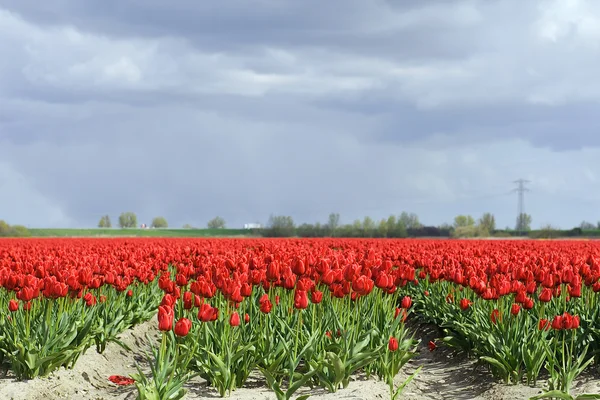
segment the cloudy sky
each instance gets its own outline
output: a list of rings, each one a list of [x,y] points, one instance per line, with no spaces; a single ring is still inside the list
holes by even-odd
[[[116,220],[121,211],[135,211],[141,223],[163,214],[174,228],[187,223],[200,227],[217,214],[224,217],[230,227],[267,220],[270,214],[293,216],[296,222],[325,222],[329,212],[339,212],[343,223],[368,215],[376,219],[406,211],[417,213],[424,224],[451,222],[456,214],[495,213],[499,227],[514,226],[517,208],[514,180],[529,179],[524,208],[532,215],[534,228],[548,223],[565,228],[600,219],[600,2],[593,0],[482,0],[478,1],[288,0],[201,1],[193,0],[0,0],[0,219],[33,227],[93,227],[104,213]]]

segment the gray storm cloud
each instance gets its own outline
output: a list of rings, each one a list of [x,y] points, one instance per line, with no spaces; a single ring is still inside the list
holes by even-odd
[[[501,226],[514,224],[516,205],[512,181],[520,177],[533,181],[525,202],[536,226],[549,223],[566,227],[600,219],[595,206],[600,197],[596,184],[600,171],[597,109],[600,92],[597,71],[600,37],[600,5],[592,1],[475,1],[410,3],[377,1],[297,2],[290,1],[214,2],[179,1],[175,6],[157,1],[122,1],[88,2],[69,0],[43,2],[0,0],[0,187],[3,193],[0,219],[35,226],[94,226],[101,214],[135,210],[144,222],[163,214],[173,226],[202,225],[215,215],[223,215],[231,227],[267,219],[270,213],[291,215],[299,222],[325,221],[329,212],[340,212],[344,223],[368,215],[378,219],[404,210],[417,212],[425,224],[449,223],[456,214],[494,212]]]

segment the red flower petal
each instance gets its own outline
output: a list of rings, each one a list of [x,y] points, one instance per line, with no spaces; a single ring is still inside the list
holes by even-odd
[[[117,385],[123,385],[121,386],[127,385],[131,385],[135,383],[134,379],[123,376],[117,375],[113,375],[108,378],[112,383],[113,383]]]

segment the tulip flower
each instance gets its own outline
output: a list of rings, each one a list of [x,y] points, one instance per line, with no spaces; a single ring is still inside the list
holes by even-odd
[[[12,299],[9,302],[9,307],[8,305],[9,311],[14,312],[18,310],[19,306],[18,302],[16,300]]]
[[[230,317],[229,322],[230,326],[235,327],[236,327],[240,325],[240,317],[238,313],[237,312],[233,312]]]
[[[392,352],[394,352],[398,350],[399,344],[397,338],[393,337],[390,337],[388,345],[388,349]]]
[[[174,332],[175,334],[182,337],[187,336],[192,326],[192,321],[186,318],[181,318],[175,323]]]
[[[159,325],[158,327],[160,331],[168,331],[172,329],[174,318],[174,312],[172,308],[168,306],[159,306],[158,312],[157,316]]]

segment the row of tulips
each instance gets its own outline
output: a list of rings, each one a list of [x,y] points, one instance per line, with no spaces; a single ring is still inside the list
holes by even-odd
[[[251,372],[256,371],[263,375],[269,388],[274,391],[278,399],[288,399],[304,387],[321,387],[333,392],[348,385],[352,376],[359,371],[378,377],[389,385],[391,397],[396,398],[404,386],[394,387],[394,378],[402,366],[414,356],[417,341],[410,337],[404,323],[410,312],[412,301],[407,297],[399,301],[397,292],[391,293],[379,289],[364,295],[338,297],[323,294],[329,289],[325,285],[308,280],[292,289],[266,284],[247,287],[243,301],[237,301],[219,291],[208,298],[199,296],[195,281],[180,287],[168,284],[169,273],[160,278],[160,284],[166,292],[158,309],[157,320],[159,330],[163,332],[160,348],[154,352],[152,375],[151,380],[141,373],[135,377],[140,399],[181,398],[185,392],[183,386],[192,376],[199,375],[216,388],[222,397],[245,384]]]
[[[25,301],[10,297],[14,295],[6,291],[0,298],[0,306],[5,312],[5,317],[0,319],[0,360],[5,361],[18,379],[29,379],[38,376],[45,376],[60,367],[72,367],[78,358],[89,348],[95,345],[96,351],[102,354],[108,342],[115,342],[128,349],[118,338],[119,334],[136,324],[149,320],[154,314],[160,298],[160,290],[156,284],[134,286],[130,289],[120,292],[112,287],[84,290],[85,294],[81,296],[53,298],[38,297]]]
[[[0,283],[4,289],[0,293],[0,309],[5,311],[0,321],[0,362],[5,363],[19,379],[28,379],[46,375],[61,367],[71,368],[80,356],[92,346],[102,354],[108,342],[115,342],[126,347],[118,338],[119,334],[132,326],[150,319],[155,313],[162,294],[154,277],[168,266],[145,263],[141,270],[136,267],[141,264],[139,257],[135,262],[115,244],[107,246],[100,242],[73,242],[62,240],[5,240],[0,241]],[[137,249],[132,245],[131,250]]]
[[[573,381],[588,365],[599,362],[598,292],[600,288],[600,246],[594,242],[371,240],[267,240],[119,239],[71,240],[0,240],[0,285],[6,289],[0,300],[7,315],[2,324],[6,360],[18,371],[19,362],[31,369],[30,355],[56,344],[43,345],[47,332],[63,332],[56,337],[73,338],[64,347],[63,357],[51,362],[52,366],[71,365],[84,348],[94,342],[100,352],[107,340],[116,340],[119,331],[156,313],[163,339],[152,355],[152,376],[135,376],[140,398],[174,398],[183,394],[183,386],[195,373],[203,377],[223,395],[243,385],[251,371],[259,371],[279,398],[287,398],[305,386],[320,386],[332,391],[347,385],[350,375],[360,370],[389,382],[392,398],[401,391],[393,385],[393,376],[414,354],[416,341],[407,333],[403,323],[409,315],[445,329],[444,343],[460,347],[487,364],[492,372],[510,383],[535,383],[544,370],[549,376],[547,396],[568,395]],[[106,328],[121,315],[123,323],[120,327]],[[33,376],[40,372],[17,372],[23,376]],[[32,326],[41,331],[31,336]]]

